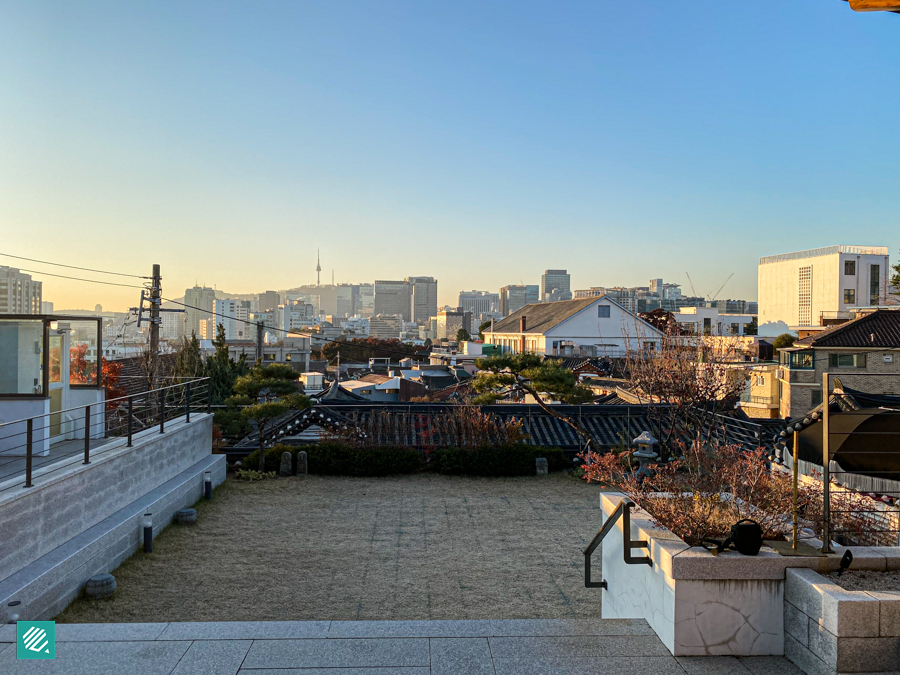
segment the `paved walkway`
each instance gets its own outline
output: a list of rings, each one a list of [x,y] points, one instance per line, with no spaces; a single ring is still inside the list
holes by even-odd
[[[56,660],[15,660],[14,625],[0,626],[0,671],[6,675],[238,675],[609,675],[797,675],[803,672],[781,657],[741,658],[719,657],[673,658],[643,620],[553,620],[375,621],[220,622],[208,623],[57,624]]]

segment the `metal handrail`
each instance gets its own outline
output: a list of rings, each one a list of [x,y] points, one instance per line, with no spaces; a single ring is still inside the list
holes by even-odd
[[[0,424],[0,429],[14,424],[25,425],[25,431],[5,435],[3,441],[25,435],[25,444],[3,449],[7,452],[25,448],[24,488],[33,487],[33,464],[35,430],[49,432],[52,426],[50,417],[68,412],[79,411],[81,415],[84,446],[82,464],[91,465],[91,441],[100,438],[92,430],[92,407],[101,406],[98,418],[103,425],[102,437],[107,438],[111,432],[125,432],[127,440],[125,447],[132,447],[136,424],[140,425],[140,432],[158,425],[160,434],[165,433],[165,422],[179,416],[178,412],[183,415],[186,424],[190,424],[192,408],[206,408],[206,412],[210,413],[211,394],[209,384],[210,378],[194,378],[177,384],[75,407]],[[107,403],[124,400],[128,417],[115,428],[108,424],[110,414],[114,412],[118,415],[121,411],[119,406],[107,410]],[[167,403],[167,398],[172,389],[181,389],[181,393]],[[135,400],[146,402],[139,414],[135,415]],[[66,466],[72,463],[63,458],[47,466],[59,465]],[[42,440],[49,442],[54,436],[67,435],[68,431],[62,434],[49,434]],[[35,425],[35,420],[45,418],[39,426]],[[197,382],[207,385],[198,387]],[[198,393],[201,399],[196,401]]]
[[[96,402],[90,405],[96,405],[107,404],[118,401],[126,401],[132,397],[140,397],[153,392],[159,392],[180,387],[184,387],[187,382],[180,382],[175,384],[144,391],[136,394],[132,394]],[[0,428],[11,425],[23,423],[30,419],[37,419],[74,411],[83,411],[85,407],[84,404],[70,408],[11,421],[0,423]],[[210,377],[200,377],[189,380],[190,383],[209,381]]]
[[[597,581],[591,580],[591,557],[596,549],[613,528],[620,517],[623,517],[623,556],[625,564],[642,564],[653,565],[652,559],[648,556],[632,556],[631,550],[637,548],[649,548],[649,543],[645,541],[637,541],[631,540],[630,520],[630,511],[636,504],[628,499],[623,499],[606,521],[587,547],[583,551],[585,562],[585,587],[609,589],[605,580]]]

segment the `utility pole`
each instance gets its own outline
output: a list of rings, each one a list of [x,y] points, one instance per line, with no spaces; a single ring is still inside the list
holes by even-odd
[[[264,326],[263,322],[257,322],[257,360],[260,366],[262,365],[263,357],[263,348],[264,330]]]
[[[150,334],[149,357],[149,372],[151,383],[151,389],[157,389],[159,385],[159,335],[160,323],[161,287],[160,264],[154,264],[152,270],[152,283],[150,291]]]

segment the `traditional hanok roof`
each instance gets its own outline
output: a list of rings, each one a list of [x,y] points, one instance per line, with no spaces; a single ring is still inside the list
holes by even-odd
[[[316,395],[316,398],[323,403],[339,401],[342,402],[367,402],[367,399],[352,392],[342,387],[335,382],[331,382],[323,391]]]
[[[794,342],[795,346],[802,346],[818,348],[874,348],[893,349],[900,348],[900,310],[876,310],[857,319],[832,327]]]

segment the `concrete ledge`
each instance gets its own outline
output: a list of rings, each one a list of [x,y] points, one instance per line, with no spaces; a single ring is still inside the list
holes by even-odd
[[[111,515],[0,582],[0,607],[12,600],[20,600],[25,607],[21,619],[41,620],[50,619],[64,609],[81,591],[88,578],[99,573],[111,572],[136,551],[142,540],[141,519],[144,512],[152,512],[154,535],[169,524],[177,510],[195,503],[203,494],[204,472],[211,471],[214,487],[225,480],[226,466],[225,455],[210,455]]]
[[[789,637],[796,642],[785,655],[810,673],[896,672],[900,650],[900,593],[889,593],[865,591],[848,591],[836,585],[813,570],[803,569],[787,570],[785,586],[785,629]],[[805,641],[803,637],[804,629],[808,632]]]

